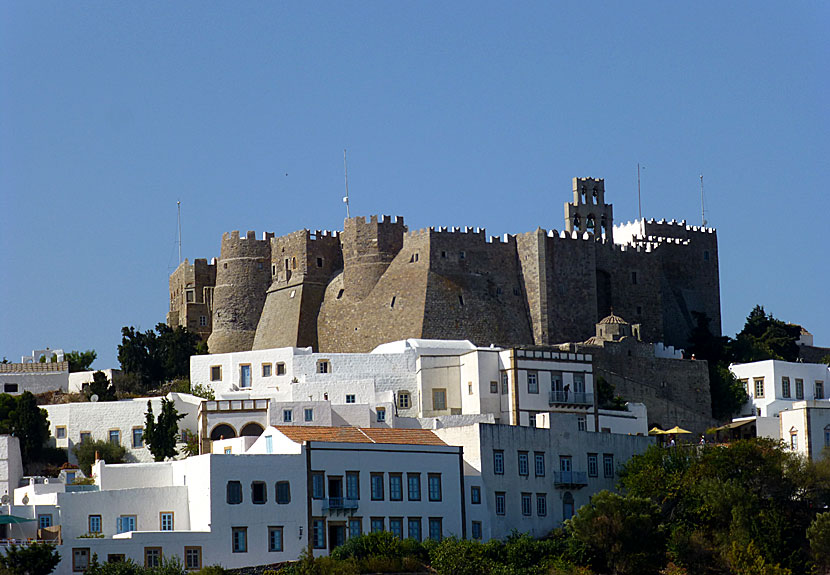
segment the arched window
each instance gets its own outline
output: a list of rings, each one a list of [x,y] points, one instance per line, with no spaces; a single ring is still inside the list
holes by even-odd
[[[595,203],[595,205],[598,201],[598,190],[596,186],[594,186],[592,193],[593,203]]]
[[[591,214],[587,216],[586,225],[587,231],[594,232],[596,226],[595,222],[595,218],[593,214]]]
[[[798,431],[794,426],[790,430],[790,448],[794,451],[798,449]]]
[[[578,214],[577,214],[573,216],[573,225],[574,229],[579,230],[580,226],[580,218]]]
[[[607,234],[608,230],[607,218],[604,214],[601,219],[600,228],[600,230],[603,235]]]
[[[562,499],[563,503],[563,519],[566,520],[571,518],[574,514],[574,500],[573,495],[569,492],[565,492]]]
[[[226,424],[217,424],[213,429],[210,435],[210,439],[216,441],[216,440],[225,439],[235,438],[236,434],[235,430],[230,425]]]
[[[249,436],[258,437],[263,433],[264,429],[261,425],[255,422],[247,423],[240,431],[240,436]]]
[[[587,189],[585,185],[581,185],[581,195],[582,201],[583,203],[587,203]]]

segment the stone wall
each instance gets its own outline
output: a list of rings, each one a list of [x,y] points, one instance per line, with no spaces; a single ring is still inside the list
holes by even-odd
[[[167,318],[167,324],[172,327],[181,326],[197,334],[204,340],[208,338],[212,330],[213,292],[216,281],[216,266],[214,262],[208,263],[207,259],[197,259],[191,264],[186,258],[170,276],[169,283],[170,306]]]

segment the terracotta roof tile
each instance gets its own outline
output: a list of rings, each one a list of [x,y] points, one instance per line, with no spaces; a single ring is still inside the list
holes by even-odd
[[[430,430],[418,429],[365,428],[349,427],[288,426],[276,426],[276,429],[295,442],[308,441],[317,441],[341,443],[411,444],[416,445],[447,445]]]

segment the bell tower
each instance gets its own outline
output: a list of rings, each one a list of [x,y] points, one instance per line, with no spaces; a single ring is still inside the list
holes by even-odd
[[[613,205],[605,203],[604,194],[604,179],[586,178],[575,178],[573,180],[573,202],[564,204],[565,218],[565,231],[570,232],[577,231],[580,235],[586,232],[591,234],[598,238],[604,238],[609,245],[613,243]]]

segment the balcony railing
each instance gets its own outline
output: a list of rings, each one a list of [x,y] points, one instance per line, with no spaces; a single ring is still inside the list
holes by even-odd
[[[571,488],[580,488],[588,485],[587,476],[587,472],[581,471],[554,471],[554,487]]]
[[[358,500],[340,497],[330,497],[323,501],[323,511],[341,511],[339,510],[347,511],[356,510],[359,504]]]
[[[593,393],[579,392],[554,390],[550,392],[549,401],[550,405],[558,404],[573,405],[593,405]]]

